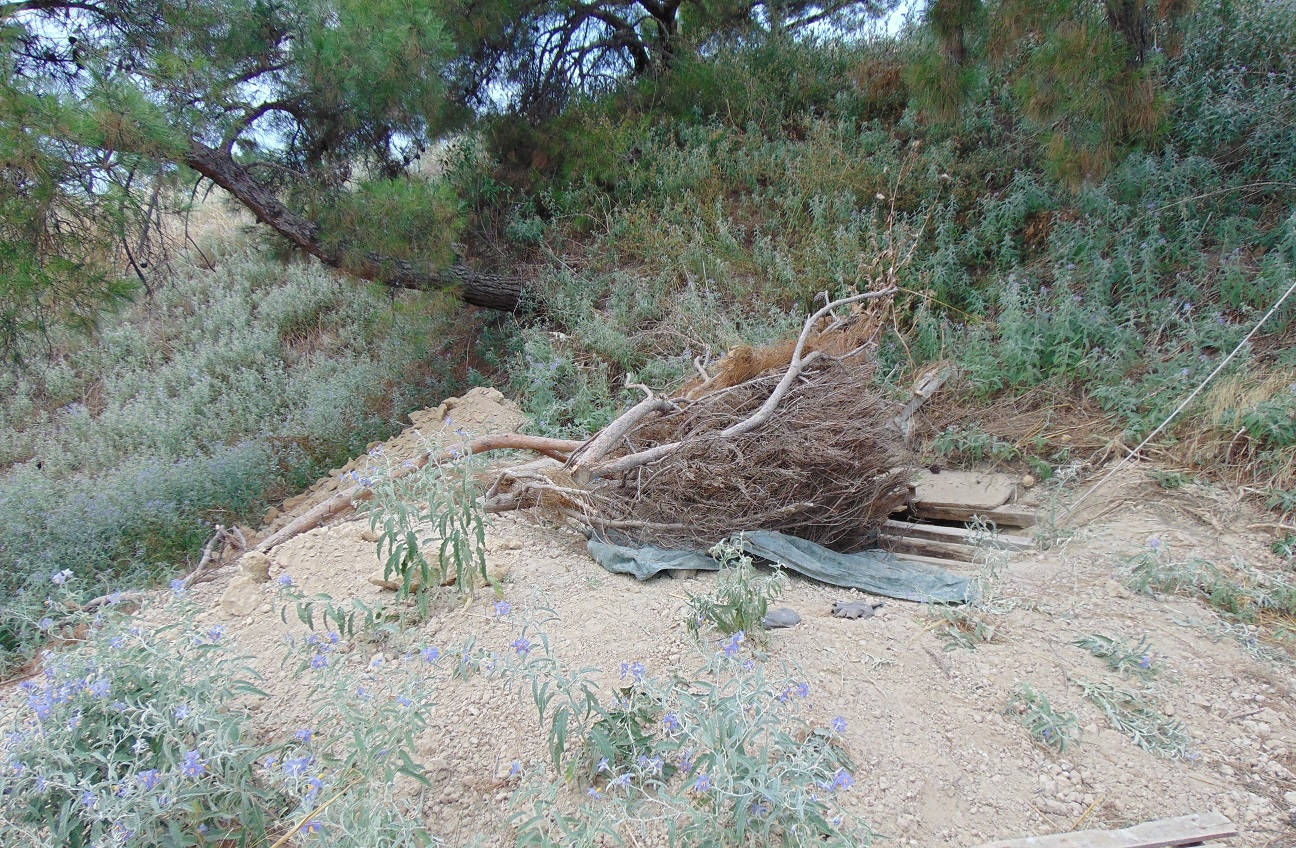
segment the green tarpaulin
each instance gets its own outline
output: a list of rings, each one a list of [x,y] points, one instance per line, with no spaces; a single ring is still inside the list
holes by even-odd
[[[885,551],[872,550],[849,554],[838,553],[815,543],[772,531],[752,531],[740,535],[744,550],[755,557],[832,585],[897,599],[941,603],[964,603],[975,600],[976,587],[972,579],[933,565],[905,560]],[[598,563],[611,572],[633,575],[641,581],[667,570],[718,570],[720,566],[716,560],[701,552],[632,545],[621,539],[596,536],[588,542],[589,553]]]

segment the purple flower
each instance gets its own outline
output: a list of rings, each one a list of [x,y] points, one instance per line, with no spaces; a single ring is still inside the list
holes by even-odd
[[[1146,670],[1151,668],[1152,663],[1152,659],[1150,654],[1143,656],[1140,660],[1139,664],[1140,668]]]
[[[507,616],[511,611],[511,605],[505,600],[499,600],[494,605],[494,612],[496,616]]]
[[[51,581],[57,585],[63,585],[73,576],[73,572],[67,569],[60,570],[62,571],[54,572],[51,576]]]
[[[531,651],[533,647],[533,643],[529,640],[525,638],[519,638],[512,643],[511,645],[518,654],[525,655]]]
[[[181,770],[184,775],[191,778],[197,778],[206,772],[207,768],[207,760],[201,758],[199,750],[192,750],[186,753],[185,759]]]
[[[282,574],[277,579],[277,584],[281,587],[286,588],[294,585],[294,581],[291,575],[287,574]]]
[[[587,793],[589,797],[596,799],[601,799],[605,796],[597,788],[591,787]]]
[[[315,835],[321,833],[324,828],[323,822],[319,820],[309,820],[302,828],[303,832],[309,835]]]
[[[609,760],[605,757],[600,759],[598,763],[596,768],[596,772],[610,771]]]
[[[83,806],[87,808],[92,809],[96,806],[97,800],[94,792],[90,790],[84,790],[80,797],[80,801]]]
[[[672,712],[666,715],[663,720],[663,724],[668,731],[676,731],[680,729],[681,725],[676,714]]]
[[[308,743],[312,740],[313,732],[310,728],[303,728],[294,733],[294,739],[299,742],[304,743]]]
[[[38,621],[38,627],[44,631],[48,631],[52,629],[54,625],[53,619],[46,617]]]
[[[217,624],[209,629],[207,633],[208,638],[213,642],[219,641],[225,634],[225,626]]]
[[[314,669],[319,669],[329,667],[329,660],[326,654],[322,653],[317,653],[312,657],[311,666]]]
[[[161,781],[161,775],[158,769],[154,768],[141,772],[137,775],[137,779],[143,788],[150,791],[155,788]]]
[[[438,647],[427,647],[420,652],[423,660],[430,663],[435,661],[442,655]]]
[[[111,684],[108,678],[100,677],[90,684],[87,688],[90,694],[97,698],[104,699],[109,696],[111,689]]]
[[[191,712],[187,705],[182,704],[175,710],[174,715],[177,720],[185,720],[190,716]]]
[[[843,716],[836,716],[831,723],[831,729],[836,733],[844,733],[847,728],[847,723]]]
[[[801,682],[794,687],[793,691],[796,696],[800,698],[804,698],[808,697],[810,690],[809,684],[805,682]]]
[[[631,781],[632,777],[631,773],[626,772],[610,781],[608,785],[610,789],[612,787],[624,788],[628,787]]]
[[[413,701],[407,696],[402,694],[402,695],[397,696],[396,701],[403,707],[408,708],[413,705]]]
[[[723,652],[726,656],[733,657],[740,652],[742,643],[745,641],[745,631],[740,630],[731,637],[731,639],[722,641],[722,646]]]
[[[509,777],[515,777],[521,774],[522,769],[521,762],[515,761],[510,765]]]
[[[304,775],[314,759],[310,756],[303,756],[287,760],[284,765],[284,773],[290,777],[300,777]]]
[[[692,791],[697,792],[705,792],[710,790],[711,786],[709,776],[705,774],[700,774],[696,779],[692,787]]]
[[[834,776],[831,786],[831,790],[849,790],[854,786],[855,781],[852,775],[846,769],[839,769]]]
[[[178,578],[172,580],[170,583],[170,587],[177,598],[184,597],[187,592],[184,580]]]

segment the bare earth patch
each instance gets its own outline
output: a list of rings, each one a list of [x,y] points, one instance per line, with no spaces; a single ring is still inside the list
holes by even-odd
[[[1252,525],[1266,519],[1224,495],[1192,487],[1165,493],[1134,468],[1113,487],[1120,505],[1088,520],[1077,537],[1048,551],[1013,554],[1003,562],[994,595],[1004,603],[993,642],[948,651],[924,605],[889,600],[868,620],[832,618],[832,604],[854,594],[794,577],[780,603],[800,612],[802,624],[771,634],[771,662],[789,664],[810,687],[810,713],[819,724],[844,716],[846,744],[858,767],[846,804],[881,833],[904,845],[973,846],[993,839],[1087,828],[1112,827],[1194,812],[1219,811],[1236,823],[1242,836],[1219,844],[1282,847],[1296,843],[1296,680],[1292,665],[1254,657],[1239,640],[1211,635],[1216,615],[1201,601],[1133,594],[1118,580],[1119,563],[1157,539],[1183,558],[1198,557],[1225,566],[1237,557],[1267,572],[1284,568]],[[492,613],[495,596],[485,589],[472,603],[436,610],[409,642],[451,650],[468,638],[506,654],[524,618],[549,608],[558,618],[545,627],[560,663],[603,668],[606,691],[614,689],[622,662],[642,662],[652,674],[691,673],[718,644],[694,642],[684,624],[687,594],[708,590],[716,575],[644,582],[605,572],[586,555],[580,535],[511,515],[496,518],[488,542],[493,570],[507,575],[502,594],[513,610],[506,618]],[[486,677],[447,683],[417,752],[432,790],[409,783],[431,831],[451,844],[511,845],[516,783],[505,778],[513,761],[539,769],[549,758],[534,708]],[[231,575],[194,587],[195,598],[212,606],[201,620],[223,623],[260,672],[271,698],[253,706],[264,734],[282,739],[310,722],[311,705],[301,701],[299,671],[279,664],[286,633],[305,634],[290,612],[286,626],[273,604],[277,576],[289,574],[302,592],[375,603],[394,597],[367,581],[381,567],[363,520],[354,519],[308,532],[274,550],[264,605],[248,616],[230,619],[217,602]],[[1172,761],[1141,749],[1110,724],[1079,687],[1081,679],[1134,687],[1073,640],[1095,633],[1148,643],[1163,671],[1150,687],[1159,710],[1183,723],[1193,738],[1189,757]],[[1079,741],[1059,756],[1036,745],[1004,707],[1022,682],[1047,697],[1056,711],[1078,714]],[[392,667],[408,661],[388,652]]]

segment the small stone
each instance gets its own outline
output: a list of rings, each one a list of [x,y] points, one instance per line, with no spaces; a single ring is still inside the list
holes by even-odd
[[[402,584],[400,580],[395,580],[385,577],[383,571],[379,570],[368,578],[368,582],[380,588],[390,591],[397,591],[401,589]],[[421,586],[421,582],[415,574],[411,582],[410,590],[415,591]]]
[[[1106,592],[1110,597],[1124,599],[1128,599],[1133,597],[1132,593],[1124,586],[1115,580],[1109,579],[1105,583]]]
[[[696,577],[697,573],[696,569],[668,569],[667,573],[672,579],[681,580],[692,579]]]
[[[763,626],[767,629],[780,629],[793,627],[800,623],[802,619],[796,611],[787,607],[780,607],[767,613],[763,621]]]
[[[488,557],[487,562],[487,577],[490,583],[501,583],[507,580],[511,572],[511,566],[508,564],[494,557]]]
[[[263,600],[263,593],[258,583],[246,574],[240,573],[233,578],[221,596],[220,603],[222,610],[230,615],[242,617],[252,614],[260,607]]]
[[[504,551],[521,550],[524,544],[514,536],[504,535],[495,540],[494,546],[497,550]]]
[[[272,563],[267,555],[258,551],[247,551],[240,560],[240,567],[241,573],[251,579],[253,583],[261,584],[269,581],[269,573]]]
[[[364,530],[359,534],[359,538],[363,541],[368,542],[375,543],[380,539],[380,535],[376,530],[369,528]]]

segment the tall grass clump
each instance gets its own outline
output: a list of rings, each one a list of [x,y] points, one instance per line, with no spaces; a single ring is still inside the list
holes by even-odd
[[[249,249],[233,249],[218,258],[216,271],[179,266],[125,312],[107,319],[96,338],[56,337],[48,357],[0,374],[0,580],[5,612],[0,618],[0,667],[31,657],[32,643],[14,621],[40,616],[48,575],[70,569],[86,592],[101,593],[123,581],[137,583],[182,569],[195,558],[216,523],[251,522],[271,502],[292,493],[399,427],[404,413],[442,397],[472,374],[455,372],[437,357],[459,336],[449,331],[448,312],[423,298],[392,300],[313,266],[277,264]]]

